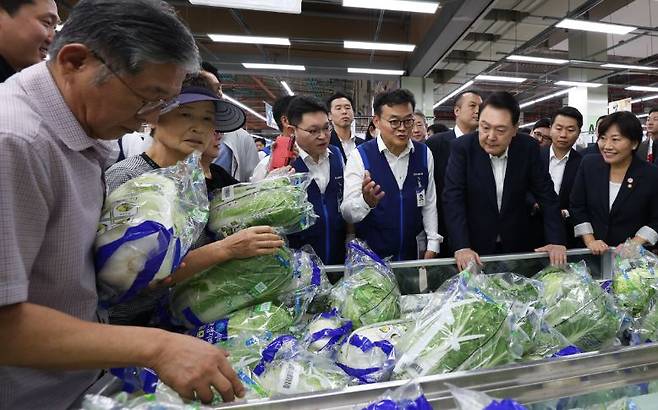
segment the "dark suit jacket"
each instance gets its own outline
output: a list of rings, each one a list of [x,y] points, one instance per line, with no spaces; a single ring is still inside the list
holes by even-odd
[[[446,223],[454,250],[470,248],[483,255],[494,254],[498,251],[505,253],[531,251],[529,214],[526,204],[526,194],[531,191],[544,211],[544,231],[548,243],[565,245],[565,235],[560,213],[558,198],[554,191],[552,181],[540,158],[540,148],[536,141],[526,134],[517,134],[512,140],[509,147],[501,210],[497,208],[496,187],[490,157],[480,146],[477,132],[459,138],[453,143],[446,174],[443,202]],[[501,240],[497,246],[498,236]]]
[[[581,156],[584,157],[588,155],[597,154],[595,155],[600,155],[600,151],[597,143],[589,143],[586,148],[580,152]]]
[[[331,135],[330,144],[336,146],[339,150],[340,151],[343,158],[344,163],[346,163],[347,159],[346,153],[345,153],[340,139],[337,134],[335,130],[332,130]],[[365,142],[365,140],[355,136],[355,144],[357,147],[361,144]]]
[[[612,208],[609,207],[609,184],[610,166],[605,163],[602,156],[587,156],[582,160],[571,195],[570,210],[574,225],[589,222],[592,226],[595,238],[601,240],[612,246],[616,246],[628,239],[633,237],[641,227],[647,226],[658,232],[658,167],[648,163],[634,156]]]
[[[441,257],[450,257],[452,252],[445,222],[443,208],[441,198],[444,186],[445,174],[450,154],[450,143],[456,139],[456,135],[453,129],[445,132],[434,134],[426,140],[426,144],[433,154],[434,164],[434,178],[436,186],[437,199],[438,225],[438,233],[444,237],[444,240],[441,247]]]
[[[582,155],[572,148],[569,155],[565,168],[559,194],[558,194],[560,210],[564,209],[568,210],[570,205],[570,196],[579,166],[582,159]],[[533,218],[533,232],[535,239],[535,246],[539,247],[545,245],[545,239],[543,233],[543,214],[540,210]],[[573,232],[573,227],[570,217],[564,220],[564,225],[567,241],[568,248],[579,248],[584,246],[580,238],[575,238]],[[542,163],[547,171],[550,169],[550,146],[540,148]],[[536,203],[534,196],[529,193],[532,204]]]
[[[649,152],[649,141],[651,140],[646,140],[641,143],[636,151],[636,155],[641,159],[646,160]]]

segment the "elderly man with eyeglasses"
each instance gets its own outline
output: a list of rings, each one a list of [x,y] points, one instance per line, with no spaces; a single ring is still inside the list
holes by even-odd
[[[71,407],[79,396],[95,381],[103,368],[138,366],[153,368],[162,380],[186,398],[198,398],[209,403],[216,389],[226,401],[242,395],[244,390],[223,351],[198,339],[157,329],[105,325],[98,322],[93,246],[104,195],[103,175],[114,145],[110,141],[137,129],[145,122],[156,122],[161,108],[180,91],[185,74],[198,69],[198,51],[190,32],[165,2],[154,0],[81,0],[72,10],[66,23],[50,48],[51,60],[25,69],[0,85],[0,203],[0,404],[2,408],[62,409]]]
[[[359,146],[348,159],[345,170],[345,182],[344,199],[340,209],[347,222],[356,224],[356,236],[365,241],[381,257],[392,256],[394,260],[410,260],[436,257],[442,237],[437,232],[436,190],[433,175],[434,160],[431,151],[424,145],[411,140],[414,118],[415,98],[408,90],[400,89],[380,94],[374,100],[374,124],[380,132],[380,136]]]

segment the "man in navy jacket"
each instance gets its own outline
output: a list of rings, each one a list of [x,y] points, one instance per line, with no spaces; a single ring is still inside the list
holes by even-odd
[[[543,209],[545,238],[549,244],[534,250],[538,252],[548,252],[552,264],[566,264],[565,233],[560,214],[559,203],[550,176],[541,161],[539,145],[529,135],[517,134],[520,111],[518,103],[512,95],[506,92],[497,92],[488,97],[481,107],[478,132],[464,136],[453,143],[447,170],[443,199],[445,219],[459,269],[463,269],[473,260],[480,263],[479,254],[497,254],[531,251],[529,214],[526,204],[527,192],[532,193]]]

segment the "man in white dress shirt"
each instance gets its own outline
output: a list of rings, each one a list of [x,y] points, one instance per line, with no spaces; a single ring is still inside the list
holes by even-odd
[[[349,156],[364,140],[355,136],[352,132],[352,124],[354,120],[353,101],[351,97],[341,92],[337,92],[327,99],[327,107],[329,110],[330,119],[334,129],[331,133],[331,137],[330,144],[336,146],[341,153],[345,162]]]
[[[436,257],[442,237],[437,233],[436,188],[432,177],[434,161],[430,151],[425,145],[410,141],[414,120],[415,98],[408,90],[399,89],[380,94],[375,97],[373,106],[375,115],[373,121],[380,132],[380,136],[359,146],[348,159],[345,170],[345,191],[341,211],[347,223],[356,223],[356,236],[365,240],[372,249],[382,257],[392,256],[396,260],[408,260]]]

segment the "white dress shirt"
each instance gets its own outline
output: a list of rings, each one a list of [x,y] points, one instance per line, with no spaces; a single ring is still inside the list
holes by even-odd
[[[458,138],[464,135],[465,133],[459,128],[457,124],[456,123],[453,129],[453,130],[455,134],[456,138]]]
[[[348,158],[344,173],[344,194],[341,206],[341,212],[346,222],[351,223],[361,222],[369,213],[371,209],[363,198],[362,185],[365,174],[365,168],[360,154],[355,153]],[[431,150],[427,149],[428,181],[425,204],[422,209],[423,224],[425,233],[427,237],[427,250],[438,253],[443,237],[438,234],[438,219],[436,205],[437,198],[435,182],[433,177],[434,163]],[[381,137],[377,137],[378,150],[383,153],[401,191],[407,176],[410,154],[413,148],[413,143],[409,140],[406,149],[397,157],[388,150]],[[374,181],[377,182],[377,175],[371,175]],[[390,195],[394,193],[386,193]]]
[[[324,194],[330,178],[330,172],[329,149],[322,155],[321,155],[317,164],[315,161],[307,152],[297,145],[299,152],[299,156],[308,168],[310,176],[316,183],[322,194]],[[256,167],[251,178],[251,182],[257,182],[265,178],[268,174],[269,156],[263,158]]]
[[[570,154],[570,150],[562,159],[558,159],[555,154],[552,145],[549,151],[549,172],[554,185],[554,190],[557,195],[559,195],[567,162],[568,162]]]
[[[498,210],[501,210],[504,188],[504,184],[506,173],[507,164],[508,156],[508,148],[502,155],[498,157],[489,154],[490,158],[496,187],[496,193]]]
[[[339,138],[340,139],[343,150],[345,153],[346,158],[349,158],[350,154],[356,149],[356,143],[355,139],[356,139],[354,135],[351,135],[349,139],[347,140],[343,140]]]

